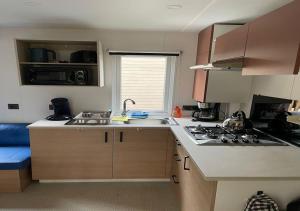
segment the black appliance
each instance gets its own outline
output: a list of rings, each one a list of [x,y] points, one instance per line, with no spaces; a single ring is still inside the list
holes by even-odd
[[[71,53],[70,60],[71,63],[97,63],[97,52],[95,51],[83,50],[79,50],[81,51],[78,51]]]
[[[286,211],[300,211],[300,199],[297,199],[293,201],[288,204],[287,207]]]
[[[289,107],[292,102],[292,100],[255,95],[253,97],[250,115],[250,118],[255,128],[256,128],[275,137],[292,144],[300,147],[300,126],[289,122],[287,122],[287,116],[291,114],[288,111]]]
[[[276,138],[271,136],[268,134],[256,129],[246,129],[242,131],[240,130],[234,131],[236,132],[227,130],[220,125],[218,125],[215,127],[204,127],[199,125],[197,126],[186,126],[185,129],[188,133],[193,139],[196,144],[205,145],[218,145],[241,146],[287,146],[287,144]]]
[[[55,61],[56,59],[56,55],[55,51],[44,48],[30,48],[29,51],[30,57],[30,61],[33,62],[44,62]]]
[[[204,122],[211,121],[215,121],[219,120],[220,103],[204,103],[198,102],[198,110],[194,111],[192,115],[193,119],[193,121],[206,121]]]
[[[47,120],[56,121],[68,120],[72,118],[71,112],[68,99],[64,98],[55,98],[51,100],[52,106],[53,104],[54,114],[49,116],[46,118]]]
[[[90,77],[90,70],[78,67],[69,66],[67,67],[48,67],[40,66],[36,65],[38,66],[32,66],[28,67],[25,71],[26,75],[26,82],[27,84],[38,85],[86,85],[91,84]]]

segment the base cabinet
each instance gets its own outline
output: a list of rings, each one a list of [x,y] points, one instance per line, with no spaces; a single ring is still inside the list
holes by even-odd
[[[113,129],[77,128],[67,128],[61,129],[55,128],[53,129],[30,129],[30,142],[32,153],[32,177],[34,180],[77,179],[101,179],[112,178],[112,160],[113,138]]]
[[[171,134],[169,128],[120,128],[116,129],[110,128],[83,128],[34,128],[30,129],[30,141],[32,153],[32,178],[35,180],[52,180],[75,179],[109,179],[113,178],[118,179],[155,178],[169,178],[171,169],[171,164],[173,143],[170,137]]]
[[[191,160],[189,156],[183,148],[180,143],[177,142],[174,154],[172,177],[176,179],[174,183],[177,187],[176,187],[178,196],[180,201],[181,211],[213,211],[214,209],[215,198],[216,192],[217,182],[210,181],[206,181],[201,174],[195,163]]]
[[[169,173],[167,173],[167,153],[169,144],[168,143],[170,133],[169,129],[162,129],[140,128],[121,128],[119,129],[115,129],[114,150],[113,161],[113,177],[116,178],[165,178],[169,177]]]

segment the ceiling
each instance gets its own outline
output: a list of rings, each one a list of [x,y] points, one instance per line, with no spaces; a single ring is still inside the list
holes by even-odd
[[[124,30],[141,30],[164,31],[199,31],[205,27],[214,23],[227,22],[246,22],[292,1],[293,0],[0,0],[0,27],[36,27],[59,28],[94,28]],[[169,9],[167,5],[177,8],[178,9]]]

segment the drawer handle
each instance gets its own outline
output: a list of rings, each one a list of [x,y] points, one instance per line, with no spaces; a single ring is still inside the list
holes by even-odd
[[[175,160],[176,161],[180,162],[182,160],[180,159],[178,154],[174,154]]]
[[[120,132],[120,142],[123,142],[123,132]]]
[[[190,170],[190,168],[187,168],[186,165],[186,161],[189,157],[190,156],[185,156],[184,159],[184,170]]]
[[[105,143],[109,142],[108,141],[108,132],[105,132]]]
[[[172,175],[173,182],[176,184],[179,184],[179,181],[176,181],[177,176],[176,175]]]

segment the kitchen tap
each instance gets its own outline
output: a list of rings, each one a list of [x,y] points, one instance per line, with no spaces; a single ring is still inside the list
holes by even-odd
[[[126,116],[127,111],[128,112],[126,108],[126,103],[127,101],[131,101],[133,105],[134,103],[135,105],[135,101],[131,99],[125,99],[123,103],[123,110],[121,114],[122,116]]]

